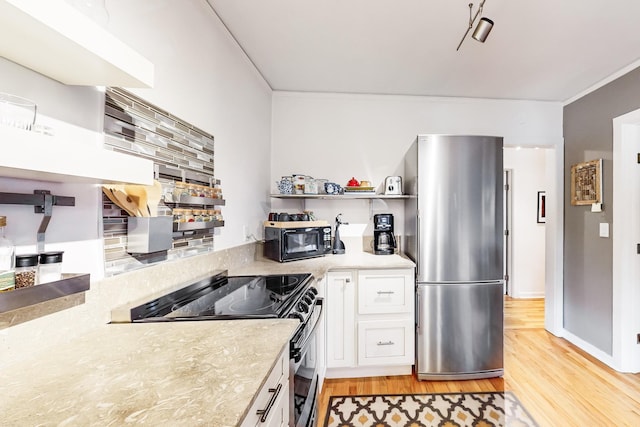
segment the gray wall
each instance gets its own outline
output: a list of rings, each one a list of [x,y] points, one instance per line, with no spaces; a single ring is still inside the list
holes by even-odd
[[[608,222],[613,227],[612,181],[613,133],[612,119],[616,117],[640,108],[640,69],[636,69],[564,107],[563,122],[565,145],[564,183],[565,199],[564,238],[564,329],[609,354],[612,354],[612,239],[599,237],[599,223]],[[604,212],[591,214],[589,206],[570,206],[570,167],[578,162],[603,158],[603,192]]]

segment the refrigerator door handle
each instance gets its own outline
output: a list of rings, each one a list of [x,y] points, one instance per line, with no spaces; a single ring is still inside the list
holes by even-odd
[[[421,247],[421,238],[420,240],[421,232],[421,218],[420,211],[418,208],[416,218],[416,237],[415,235],[416,241],[416,278],[419,279],[421,278],[421,255],[420,251]]]
[[[421,308],[420,299],[420,293],[416,286],[416,306],[415,310],[416,316],[416,332],[418,335],[420,328],[420,306]]]

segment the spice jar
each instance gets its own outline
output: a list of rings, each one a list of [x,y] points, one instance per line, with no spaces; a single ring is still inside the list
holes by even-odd
[[[195,222],[203,222],[205,221],[206,213],[207,211],[203,209],[195,209],[193,210],[194,218]]]
[[[186,183],[181,181],[176,181],[173,193],[173,198],[175,202],[179,202],[182,196],[188,196],[190,195]]]
[[[54,252],[44,252],[39,255],[38,278],[38,283],[41,284],[49,282],[61,280],[62,276],[62,265],[63,251],[56,251]]]
[[[214,198],[213,189],[212,187],[207,186],[203,186],[204,192],[204,197],[209,198]]]
[[[198,186],[197,184],[188,183],[187,185],[188,193],[189,191],[189,196],[194,197],[199,197],[199,193]]]
[[[172,210],[173,218],[173,222],[176,223],[180,223],[185,222],[184,213],[185,209],[181,208],[175,208]]]
[[[16,255],[15,282],[16,289],[34,286],[37,282],[38,258],[38,254],[27,254],[23,255]]]
[[[194,214],[192,209],[184,209],[183,217],[184,219],[185,220],[181,222],[194,222],[195,220]]]

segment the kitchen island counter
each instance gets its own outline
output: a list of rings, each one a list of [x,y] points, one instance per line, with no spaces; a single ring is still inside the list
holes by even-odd
[[[109,324],[39,358],[12,367],[11,372],[3,372],[0,384],[2,424],[15,426],[60,425],[103,426],[109,425],[234,426],[241,422],[281,352],[288,351],[289,339],[299,322],[287,319],[169,322],[133,324]]]

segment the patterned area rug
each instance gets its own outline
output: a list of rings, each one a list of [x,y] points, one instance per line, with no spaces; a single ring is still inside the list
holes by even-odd
[[[495,427],[499,426],[520,427],[537,427],[538,425],[529,414],[512,392],[485,392],[481,393],[457,393],[359,396],[331,396],[324,427],[394,427],[398,426],[407,427],[437,426],[442,427]]]

